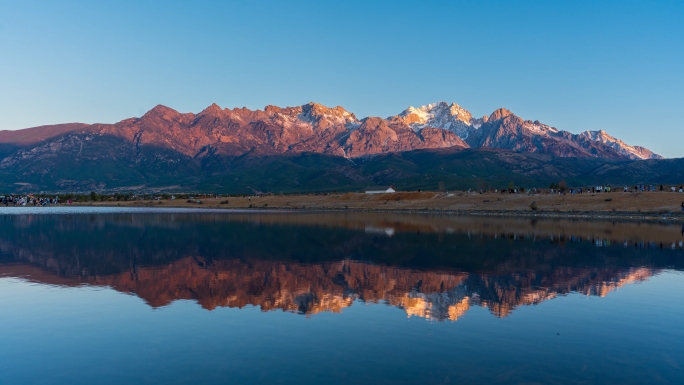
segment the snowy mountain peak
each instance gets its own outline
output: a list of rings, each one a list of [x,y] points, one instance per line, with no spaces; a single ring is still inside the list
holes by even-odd
[[[416,133],[426,127],[433,127],[453,131],[464,140],[468,135],[468,131],[472,124],[472,116],[470,112],[454,103],[449,104],[445,102],[442,101],[430,104],[416,108],[411,106],[399,115]]]
[[[601,130],[597,131],[586,131],[579,134],[578,137],[583,139],[604,144],[612,148],[629,159],[663,159],[663,157],[641,146],[632,146],[610,135],[605,130]]]
[[[343,123],[356,122],[358,121],[354,114],[349,112],[340,106],[330,108],[318,103],[311,102],[302,106],[301,107],[301,112],[298,117],[302,120],[312,122],[324,119],[334,123]]]
[[[508,150],[547,153],[558,156],[572,156],[603,157],[613,159],[663,159],[660,155],[640,146],[631,146],[601,130],[573,134],[542,123],[536,120],[525,120],[502,107],[480,118],[474,118],[469,111],[454,103],[440,101],[418,107],[411,106],[398,115],[386,119],[372,118],[375,125],[364,124],[368,119],[360,120],[352,113],[339,106],[333,108],[313,102],[293,107],[266,106],[264,111],[241,109],[227,110],[213,104],[197,115],[183,114],[164,106],[157,106],[139,119],[150,125],[162,125],[194,118],[195,124],[209,123],[213,126],[229,120],[238,123],[241,127],[255,121],[268,122],[269,126],[282,128],[282,144],[294,148],[308,148],[310,138],[322,135],[317,140],[327,141],[332,137],[357,143],[353,147],[356,154],[373,153],[378,145],[384,145],[387,138],[401,149],[451,146],[454,142],[461,146],[499,148]],[[377,139],[378,143],[363,147]],[[339,150],[347,157],[346,150]],[[405,129],[405,134],[397,134]]]
[[[411,118],[413,124],[419,124],[426,125],[443,120],[457,119],[465,123],[470,123],[472,116],[470,112],[461,107],[457,104],[453,103],[449,104],[445,102],[441,101],[439,102],[430,104],[416,108],[412,106],[402,112],[399,116],[405,117],[414,116]]]
[[[354,127],[360,125],[359,121],[354,114],[339,106],[332,108],[326,106],[318,103],[311,102],[300,106],[282,108],[275,106],[266,106],[265,111],[271,121],[288,129],[301,129],[306,130],[319,129],[323,130],[339,126],[345,126]]]

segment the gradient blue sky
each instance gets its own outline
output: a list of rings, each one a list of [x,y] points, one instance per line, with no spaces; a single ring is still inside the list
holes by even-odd
[[[504,106],[523,118],[540,121],[571,132],[603,129],[631,144],[643,145],[667,157],[684,157],[684,119],[678,115],[684,104],[684,1],[351,1],[107,1],[0,1],[0,129],[16,129],[63,122],[110,123],[141,114],[160,103],[183,112],[197,112],[214,102],[223,107],[262,108],[267,105],[292,106],[314,101],[331,106],[340,105],[360,116],[391,116],[411,105],[417,106],[441,100],[457,103],[479,116]]]

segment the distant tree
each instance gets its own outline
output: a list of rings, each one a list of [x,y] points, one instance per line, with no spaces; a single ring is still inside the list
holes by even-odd
[[[562,191],[563,191],[567,188],[567,184],[565,180],[562,180],[562,181],[558,183],[558,188]]]

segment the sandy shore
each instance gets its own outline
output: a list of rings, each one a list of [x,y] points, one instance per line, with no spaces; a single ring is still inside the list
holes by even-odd
[[[684,194],[665,192],[626,193],[620,192],[574,195],[557,195],[543,194],[537,195],[478,193],[407,192],[403,193],[373,195],[355,193],[319,195],[285,195],[208,198],[197,198],[189,202],[185,200],[161,200],[82,203],[78,205],[181,207],[238,209],[331,210],[407,212],[444,212],[480,215],[522,215],[547,217],[597,217],[673,219],[684,219],[681,205],[684,200]]]

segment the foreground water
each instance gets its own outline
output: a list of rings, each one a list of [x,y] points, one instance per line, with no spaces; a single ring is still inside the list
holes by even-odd
[[[129,384],[368,383],[379,384],[484,383],[684,383],[684,229],[681,223],[653,223],[546,220],[351,213],[263,213],[73,208],[55,210],[11,208],[0,212],[0,384]]]

